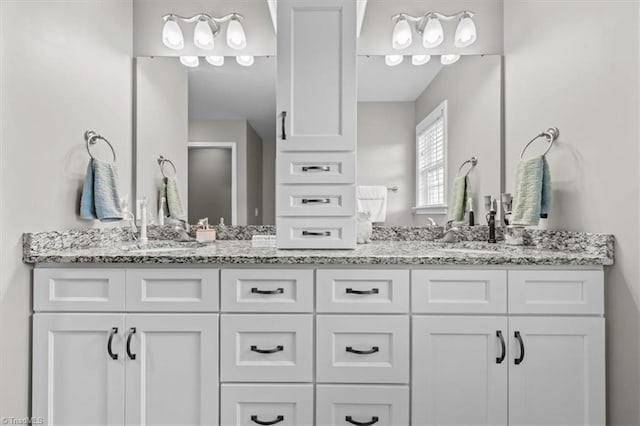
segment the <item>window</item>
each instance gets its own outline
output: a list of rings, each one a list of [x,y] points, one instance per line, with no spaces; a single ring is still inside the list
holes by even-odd
[[[414,210],[416,214],[443,214],[447,213],[446,190],[446,161],[447,139],[447,104],[446,100],[416,126],[416,206]]]

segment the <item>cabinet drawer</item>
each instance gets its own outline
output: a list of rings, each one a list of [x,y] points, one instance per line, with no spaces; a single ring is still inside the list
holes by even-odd
[[[125,274],[124,270],[108,269],[79,269],[36,268],[34,272],[33,311],[111,311],[116,312],[125,310]]]
[[[356,248],[356,218],[326,218],[322,217],[288,218],[283,218],[279,217],[276,221],[277,237],[277,242],[278,248],[284,249],[307,248]]]
[[[279,185],[277,191],[277,211],[280,216],[353,216],[355,213],[355,185]]]
[[[516,314],[567,314],[584,315],[589,314],[602,315],[604,311],[604,277],[602,271],[542,271],[529,270],[525,271],[509,271],[509,313]]]
[[[313,312],[313,270],[277,269],[223,269],[221,273],[221,302],[223,311],[234,312]]]
[[[317,316],[316,378],[318,382],[357,383],[409,383],[409,318],[405,316]]]
[[[313,353],[312,324],[312,315],[223,315],[221,321],[221,381],[226,382],[310,382],[312,378],[312,357]]]
[[[407,386],[360,386],[338,385],[317,385],[317,392],[316,424],[320,426],[331,426],[357,424],[381,426],[409,426],[409,390]]]
[[[219,304],[218,299],[218,287],[219,282],[218,269],[181,269],[128,269],[126,273],[126,305],[127,311],[154,312],[169,312],[173,311],[186,312],[213,312],[218,311]]]
[[[248,426],[276,424],[280,426],[308,426],[313,425],[313,385],[298,385],[222,384],[221,389],[221,425],[234,426]]]
[[[276,161],[277,165],[277,178],[276,182],[280,184],[320,184],[324,183],[335,184],[355,184],[355,179],[356,161],[355,154],[351,153],[316,153],[311,154],[307,153],[279,153]]]
[[[507,304],[506,271],[472,270],[415,270],[411,272],[412,292],[412,309],[414,313],[442,313],[473,314],[482,313],[499,314],[507,312]]]
[[[342,270],[318,270],[316,274],[317,283],[316,288],[318,312],[339,313],[404,313],[409,311],[409,270]]]

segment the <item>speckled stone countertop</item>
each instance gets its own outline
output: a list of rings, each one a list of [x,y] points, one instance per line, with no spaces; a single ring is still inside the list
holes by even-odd
[[[223,239],[212,244],[204,245],[193,242],[181,243],[169,240],[161,231],[155,234],[158,239],[152,241],[145,247],[129,240],[127,234],[120,229],[105,231],[90,230],[32,234],[24,234],[24,262],[32,264],[82,264],[95,263],[114,264],[268,264],[349,265],[571,265],[594,266],[613,264],[614,239],[612,235],[551,231],[532,231],[524,238],[527,245],[518,247],[505,245],[504,243],[491,244],[473,239],[485,237],[481,226],[471,230],[461,230],[456,243],[443,243],[435,240],[443,234],[428,230],[424,241],[416,240],[416,235],[422,234],[417,230],[388,231],[403,237],[390,240],[375,240],[368,244],[359,245],[355,250],[285,250],[252,247],[251,241],[244,239]],[[69,233],[77,233],[73,239]]]

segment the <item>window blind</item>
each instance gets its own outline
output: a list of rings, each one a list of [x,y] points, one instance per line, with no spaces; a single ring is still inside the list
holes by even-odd
[[[445,167],[445,149],[444,118],[442,112],[433,122],[429,124],[417,135],[418,141],[418,206],[422,207],[427,206],[436,206],[445,204],[445,179],[444,175]]]

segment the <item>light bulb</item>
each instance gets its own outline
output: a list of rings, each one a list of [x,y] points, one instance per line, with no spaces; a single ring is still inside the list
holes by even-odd
[[[430,61],[431,57],[430,55],[412,55],[412,64],[417,66],[426,64]]]
[[[460,59],[460,55],[454,54],[446,54],[441,56],[441,64],[444,65],[450,65],[455,63]]]
[[[199,60],[198,56],[180,56],[180,61],[184,66],[192,68],[200,66],[199,65]]]
[[[206,56],[205,59],[208,63],[214,66],[223,66],[224,64],[224,60],[225,60],[224,56]]]
[[[469,15],[465,13],[459,22],[455,34],[455,47],[462,48],[467,47],[471,45],[476,41],[477,37],[476,27],[475,24]]]
[[[184,40],[182,32],[180,27],[173,16],[169,16],[166,20],[162,32],[162,41],[165,46],[171,49],[175,50],[179,50],[184,48]]]
[[[397,50],[404,49],[410,46],[412,42],[412,31],[409,23],[405,18],[401,16],[397,20],[393,30],[392,43],[392,47]]]
[[[198,21],[195,27],[194,34],[194,45],[199,48],[202,49],[210,50],[214,48],[214,36],[210,25],[206,17],[201,17]]]
[[[435,16],[430,16],[428,19],[423,32],[423,46],[426,48],[433,48],[439,46],[443,42],[444,38],[444,33],[442,25],[439,19]]]
[[[400,64],[403,60],[403,56],[401,55],[386,55],[385,58],[385,64],[388,66],[395,66]]]
[[[236,59],[237,63],[242,66],[250,66],[254,64],[254,57],[252,56],[245,55],[243,56],[237,56]]]
[[[245,48],[247,44],[246,40],[246,36],[242,25],[237,17],[233,17],[229,22],[226,35],[227,44],[230,48],[238,50]]]

